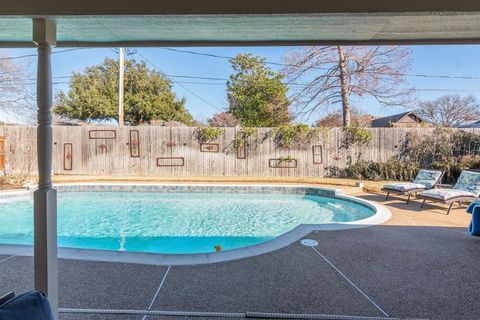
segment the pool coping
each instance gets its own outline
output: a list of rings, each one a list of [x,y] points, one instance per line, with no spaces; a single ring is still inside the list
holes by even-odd
[[[101,250],[66,248],[58,248],[58,257],[65,259],[128,263],[155,265],[189,265],[215,263],[240,259],[256,256],[274,251],[285,247],[301,239],[313,231],[328,231],[367,227],[384,223],[391,218],[391,212],[385,207],[377,203],[351,196],[342,195],[341,189],[329,188],[298,184],[281,185],[277,184],[217,184],[207,183],[203,184],[175,183],[136,183],[132,184],[116,183],[69,183],[54,185],[61,189],[66,186],[152,186],[188,186],[211,187],[267,187],[315,189],[319,192],[324,191],[329,192],[333,197],[362,204],[374,210],[375,214],[368,218],[352,222],[320,224],[302,224],[287,232],[275,238],[259,244],[220,252],[188,254],[170,254]],[[0,244],[0,254],[24,256],[33,256],[33,245]],[[33,189],[11,192],[0,192],[0,199],[5,199],[15,196],[25,196],[31,194]]]

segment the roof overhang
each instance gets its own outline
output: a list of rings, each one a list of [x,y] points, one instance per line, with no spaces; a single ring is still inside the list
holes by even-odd
[[[57,46],[101,47],[124,46],[179,46],[252,45],[389,44],[423,44],[480,43],[480,0],[404,0],[400,1],[386,0],[287,0],[177,0],[173,1],[151,0],[88,0],[76,1],[54,0],[19,0],[3,2],[0,8],[0,46],[25,47],[32,46],[32,18],[49,18],[57,23]]]

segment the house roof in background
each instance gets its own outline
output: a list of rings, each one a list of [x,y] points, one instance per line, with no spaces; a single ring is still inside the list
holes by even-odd
[[[374,119],[371,122],[371,126],[374,127],[390,127],[391,123],[396,123],[403,118],[407,116],[412,115],[419,119],[423,122],[427,122],[419,116],[414,112],[410,111],[409,111],[402,113]]]
[[[0,7],[0,45],[13,47],[32,46],[32,18],[49,18],[57,23],[57,46],[104,47],[132,46],[233,45],[358,44],[417,43],[480,43],[480,0],[404,0],[400,1],[380,0],[324,0],[320,1],[304,0],[181,0],[171,1],[149,0],[84,0],[80,1],[62,0],[24,0],[20,1],[3,1]]]
[[[465,124],[458,126],[458,128],[480,128],[480,120],[476,121],[471,123]]]

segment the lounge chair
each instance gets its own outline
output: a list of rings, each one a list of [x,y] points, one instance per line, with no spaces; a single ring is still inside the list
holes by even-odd
[[[452,207],[453,203],[471,202],[477,199],[480,194],[480,171],[474,171],[464,170],[461,174],[453,188],[440,188],[423,191],[418,196],[418,198],[423,199],[422,208],[427,200],[446,204],[450,204],[447,213],[448,215]]]
[[[411,182],[388,184],[384,185],[381,190],[387,193],[385,200],[388,200],[390,194],[393,193],[394,194],[408,196],[407,201],[407,205],[409,202],[412,194],[414,194],[430,189],[434,188],[436,184],[440,182],[443,175],[444,171],[440,170],[431,170],[421,169],[415,179]]]

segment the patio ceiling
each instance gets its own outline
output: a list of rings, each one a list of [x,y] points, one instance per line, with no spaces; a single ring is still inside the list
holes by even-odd
[[[216,0],[186,0],[164,1],[143,0],[133,1],[118,0],[114,1],[101,0],[67,1],[58,0],[42,1],[27,0],[23,1],[10,1],[0,7],[0,46],[33,46],[31,18],[46,17],[55,21],[57,26],[57,46],[94,46],[225,45],[249,45],[328,44],[340,43],[348,44],[419,43],[480,43],[480,2],[469,0],[445,0],[429,1],[407,0],[403,1],[353,0],[336,1],[288,0],[244,0],[240,1]]]

